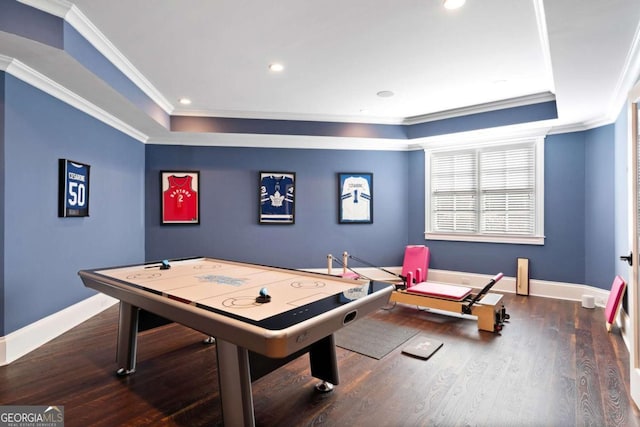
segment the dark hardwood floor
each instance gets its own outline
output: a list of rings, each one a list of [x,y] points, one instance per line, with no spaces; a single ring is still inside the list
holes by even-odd
[[[307,355],[302,357],[254,382],[253,389],[256,425],[264,426],[640,426],[640,414],[628,394],[629,355],[617,328],[607,334],[602,309],[585,310],[579,303],[508,294],[504,298],[511,319],[500,335],[478,331],[474,321],[431,313],[400,305],[389,311],[381,310],[371,316],[398,325],[416,328],[444,342],[444,346],[427,362],[401,354],[401,346],[379,361],[341,348],[337,348],[341,381],[332,393],[320,394],[313,389],[318,380],[309,376]],[[202,343],[203,335],[175,323],[142,333],[138,342],[138,364],[136,373],[126,378],[115,377],[117,307],[112,307],[13,363],[0,368],[0,405],[64,405],[66,426],[212,426],[221,424],[215,349]]]

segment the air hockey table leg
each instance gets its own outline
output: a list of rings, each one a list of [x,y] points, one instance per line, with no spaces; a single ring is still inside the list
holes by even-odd
[[[310,346],[309,352],[311,372],[313,377],[323,380],[315,386],[316,390],[322,393],[327,393],[332,391],[335,385],[339,385],[339,376],[335,346],[335,338],[333,334],[319,340]]]
[[[136,362],[138,322],[138,308],[127,303],[120,301],[118,333],[116,360],[119,368],[116,372],[118,376],[125,376],[135,372]]]
[[[216,339],[216,348],[219,384],[220,388],[219,393],[222,405],[223,425],[228,426],[240,426],[251,427],[255,426],[249,358],[248,350],[224,340]]]

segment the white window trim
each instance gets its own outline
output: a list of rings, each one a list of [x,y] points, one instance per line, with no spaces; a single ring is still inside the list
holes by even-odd
[[[433,144],[433,147],[424,148],[425,156],[425,231],[424,236],[426,240],[439,240],[517,244],[544,245],[544,146],[545,136],[533,136],[528,137],[490,141],[483,137],[481,141],[467,141],[461,144]],[[429,168],[432,153],[447,151],[482,148],[518,144],[516,143],[534,142],[536,153],[536,217],[535,232],[534,236],[496,235],[473,233],[440,233],[431,231],[431,216],[430,201],[431,197],[430,172]]]

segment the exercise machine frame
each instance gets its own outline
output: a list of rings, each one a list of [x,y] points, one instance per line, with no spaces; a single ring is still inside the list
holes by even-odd
[[[472,293],[463,299],[458,300],[441,297],[424,295],[416,293],[412,293],[407,285],[407,280],[412,281],[412,274],[405,277],[357,258],[344,251],[341,262],[329,253],[328,258],[328,273],[332,275],[332,267],[333,261],[339,262],[343,269],[342,276],[349,275],[363,276],[348,266],[348,259],[353,259],[397,277],[400,281],[389,281],[395,284],[396,288],[391,294],[390,301],[395,304],[399,303],[418,306],[430,310],[438,310],[460,315],[476,316],[479,330],[497,333],[501,331],[510,317],[502,300],[504,295],[488,292],[503,276],[501,272],[495,276],[477,293]]]

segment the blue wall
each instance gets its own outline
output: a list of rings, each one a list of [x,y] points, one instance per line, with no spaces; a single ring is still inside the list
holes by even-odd
[[[570,283],[584,283],[585,265],[585,137],[584,132],[550,135],[545,140],[545,245],[534,248],[525,256],[531,258],[531,267],[532,277]]]
[[[56,48],[61,48],[63,45],[63,27],[64,23],[63,19],[14,0],[0,0],[0,31],[15,34],[21,37],[25,37]]]
[[[95,294],[83,286],[76,272],[81,269],[144,261],[144,145],[11,76],[1,72],[5,79],[4,114],[4,203],[4,298],[2,305],[4,323],[2,336],[12,332]],[[58,176],[58,158],[67,158],[91,165],[90,218],[57,218]]]
[[[146,151],[146,257],[148,261],[166,258],[203,255],[296,268],[325,267],[327,254],[339,255],[345,250],[358,257],[377,265],[400,265],[407,236],[406,212],[409,195],[406,167],[408,152],[329,150],[308,150],[166,146],[148,145]],[[160,170],[200,170],[201,225],[160,225]],[[296,192],[295,225],[258,225],[258,193],[259,171],[296,171]],[[372,172],[374,192],[374,224],[338,224],[338,187],[337,172]]]
[[[614,256],[615,252],[614,238],[615,234],[615,204],[614,193],[615,147],[615,130],[613,124],[589,130],[585,134],[585,279],[585,283],[591,284],[610,285],[615,274]]]

